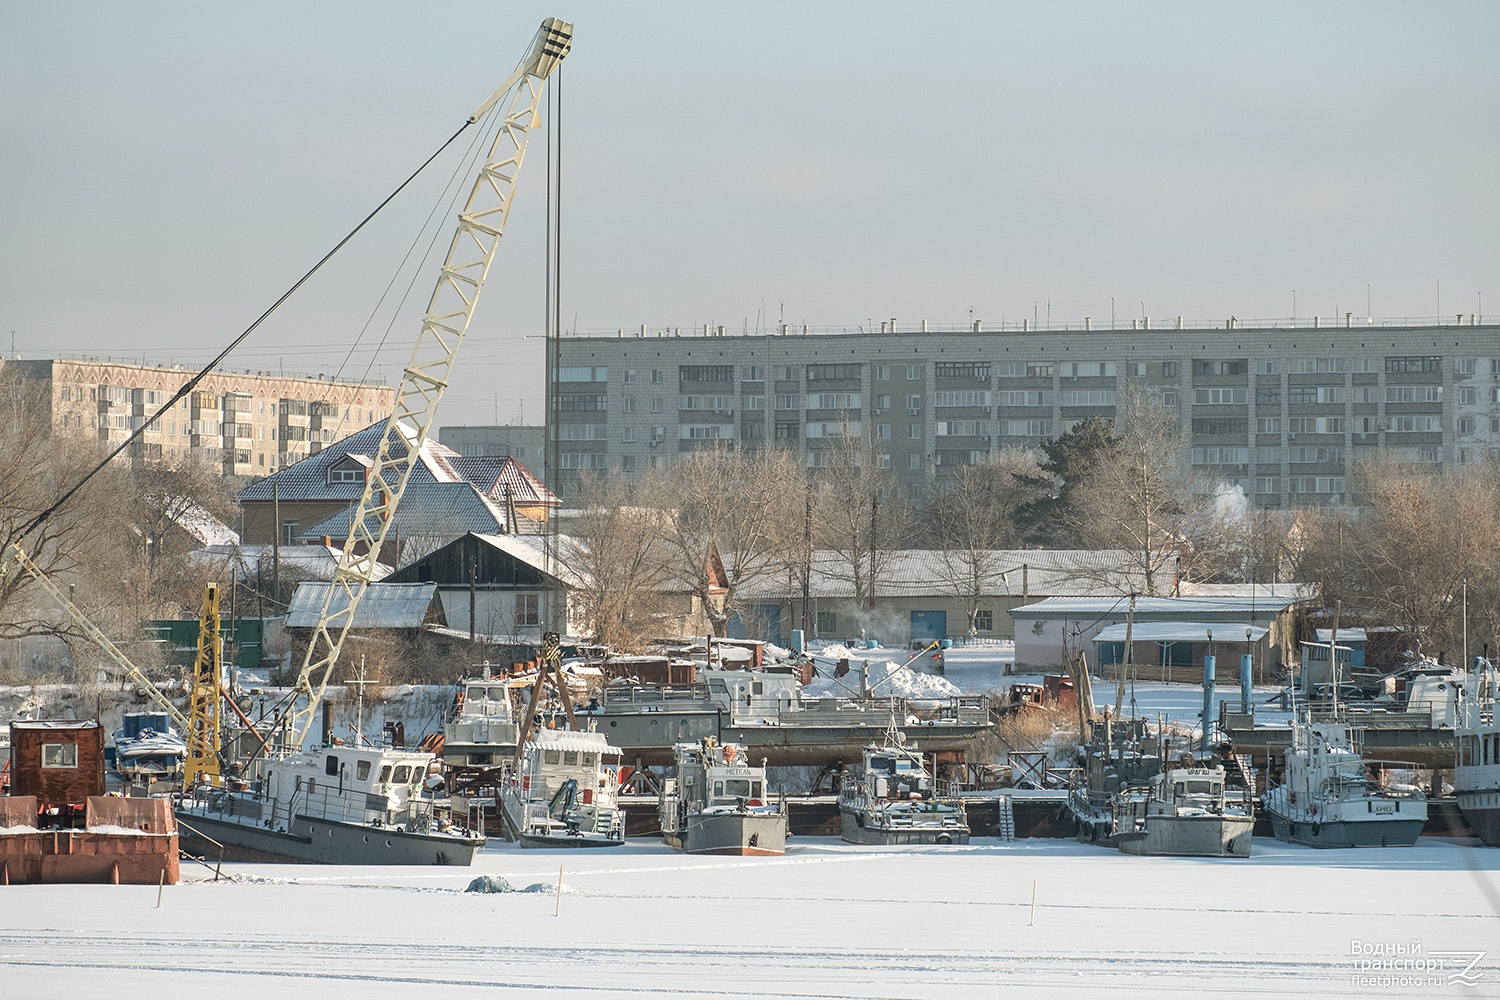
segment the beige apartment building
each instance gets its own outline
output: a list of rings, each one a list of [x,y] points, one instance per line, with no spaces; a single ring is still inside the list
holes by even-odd
[[[875,330],[813,331],[786,326],[771,334],[736,334],[721,328],[622,331],[612,335],[563,337],[557,398],[560,417],[557,492],[566,494],[583,468],[637,474],[697,448],[732,442],[736,447],[791,446],[815,469],[825,463],[828,444],[848,432],[876,442],[882,466],[892,468],[920,501],[927,489],[981,458],[1010,445],[1036,446],[1090,417],[1114,417],[1117,394],[1128,380],[1137,380],[1178,416],[1192,440],[1187,461],[1242,489],[1256,507],[1299,507],[1347,502],[1347,472],[1357,460],[1383,453],[1420,466],[1458,466],[1500,456],[1500,328],[1471,315],[1421,326],[1345,316],[1289,323],[1228,321],[1218,328],[1132,321],[1129,328],[1099,329],[1091,322],[1038,330],[1028,323],[991,331],[978,322],[957,330],[885,321]]]
[[[226,476],[263,477],[319,452],[324,446],[389,415],[394,402],[394,389],[385,385],[250,372],[214,372],[148,428],[128,453],[133,460],[173,462],[193,458],[218,466]],[[91,360],[56,359],[3,361],[5,369],[16,370],[44,385],[49,399],[53,433],[91,437],[108,449],[118,445],[155,414],[196,372],[188,369]]]

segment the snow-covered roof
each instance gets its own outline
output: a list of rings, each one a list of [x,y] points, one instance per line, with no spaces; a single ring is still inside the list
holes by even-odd
[[[1136,620],[1140,622],[1144,616],[1161,619],[1211,621],[1216,620],[1240,620],[1279,613],[1303,598],[1290,595],[1273,595],[1268,587],[1253,597],[1137,597],[1136,602]],[[1124,595],[1109,597],[1051,597],[1011,610],[1012,618],[1049,619],[1078,618],[1103,618],[1111,621],[1123,619],[1129,606],[1129,597]]]
[[[264,576],[270,574],[274,545],[212,545],[188,554],[189,560],[196,564],[221,569],[226,576],[232,574],[240,581],[253,581],[256,576],[258,563]],[[282,570],[292,569],[304,577],[321,580],[332,580],[337,568],[341,548],[321,545],[283,545],[278,552]],[[391,567],[377,563],[371,577],[377,582],[392,573]]]
[[[446,541],[469,532],[497,532],[503,530],[507,516],[501,507],[482,493],[474,484],[467,482],[412,481],[408,485],[393,516],[392,531],[407,539],[420,535],[440,537]],[[352,504],[298,533],[298,540],[316,540],[325,536],[334,539],[347,539],[354,509]],[[365,524],[372,533],[378,530],[377,519],[371,515]]]
[[[1366,630],[1362,628],[1340,628],[1337,634],[1339,640],[1352,643],[1369,641]],[[1333,629],[1315,629],[1315,637],[1317,641],[1326,644],[1333,640]]]
[[[978,558],[985,594],[1020,596],[1024,593],[1049,596],[1090,595],[1145,589],[1136,554],[1119,550],[987,550]],[[949,595],[967,594],[973,561],[963,553],[941,550],[912,549],[883,552],[877,559],[880,568],[875,595],[882,597]],[[852,598],[855,592],[849,558],[834,550],[817,550],[813,556],[812,593],[817,598]],[[741,590],[738,596],[749,599],[800,596],[800,582],[794,571],[770,577]]]
[[[1257,642],[1267,634],[1268,628],[1245,623],[1205,622],[1146,622],[1136,621],[1131,630],[1131,642],[1208,642],[1210,632],[1215,643],[1229,644],[1244,643],[1245,632],[1250,631],[1250,642]],[[1096,643],[1125,642],[1127,624],[1117,623],[1101,630],[1095,637]]]
[[[550,559],[548,554],[549,538],[543,535],[493,534],[475,532],[475,537],[480,541],[543,573],[554,577],[570,587],[578,587],[584,584],[584,576],[569,565],[566,556],[570,550],[583,544],[568,536],[560,535],[558,542],[560,553]]]
[[[240,501],[271,501],[274,483],[280,502],[315,501],[352,503],[362,497],[364,482],[329,482],[329,468],[352,460],[368,468],[377,454],[386,431],[386,421],[380,421],[326,446],[320,452],[245,487],[239,494]],[[427,483],[470,483],[496,503],[504,503],[507,486],[517,506],[560,506],[560,501],[533,475],[509,456],[465,456],[429,437],[424,443],[407,485]],[[404,456],[404,446],[397,440],[392,447],[393,456]]]
[[[532,734],[532,739],[547,749],[615,754],[619,754],[623,751],[610,745],[604,734],[579,732],[563,730],[538,729]]]
[[[433,608],[436,596],[436,584],[373,584],[366,588],[355,611],[351,628],[422,628]],[[288,611],[286,625],[292,628],[308,628],[316,626],[321,616],[331,583],[319,582],[300,582],[292,597]],[[336,588],[330,610],[338,611],[348,607],[342,588]],[[441,616],[440,604],[436,613]]]

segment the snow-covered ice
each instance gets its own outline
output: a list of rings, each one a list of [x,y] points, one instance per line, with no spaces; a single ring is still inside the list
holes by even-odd
[[[966,848],[882,848],[847,845],[830,838],[797,838],[785,858],[691,858],[648,841],[607,852],[524,851],[500,844],[484,849],[471,869],[228,865],[238,883],[191,881],[167,888],[159,910],[156,886],[12,886],[0,890],[0,992],[5,995],[164,996],[265,997],[426,996],[907,998],[1227,995],[1342,996],[1500,996],[1500,850],[1424,840],[1416,848],[1319,852],[1258,838],[1250,860],[1139,858],[1065,841],[981,842]],[[1416,986],[1359,985],[1363,948],[1415,944],[1428,956],[1438,952],[1484,952],[1475,988],[1447,986],[1456,958]],[[487,872],[536,891],[468,895],[465,886]],[[568,892],[554,895],[560,864]],[[183,867],[189,881],[208,873]]]

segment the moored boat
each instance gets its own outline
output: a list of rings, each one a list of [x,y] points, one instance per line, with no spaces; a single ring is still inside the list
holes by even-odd
[[[542,729],[531,735],[518,766],[500,788],[500,806],[507,828],[525,848],[577,848],[622,846],[624,839],[624,816],[617,804],[620,752],[600,733]]]
[[[437,792],[443,785],[438,760],[428,752],[337,745],[318,748],[263,762],[262,775],[243,792],[212,788],[184,797],[176,808],[184,839],[196,853],[210,850],[210,838],[226,848],[226,857],[248,860],[283,860],[329,864],[469,865],[485,837],[452,820]]]
[[[1457,753],[1453,779],[1454,794],[1465,818],[1478,837],[1487,845],[1500,847],[1500,711],[1500,669],[1487,659],[1476,658],[1473,670],[1465,681],[1455,730]]]
[[[186,742],[171,724],[166,711],[125,713],[120,727],[113,732],[115,769],[122,777],[134,782],[172,781],[182,777],[187,753]]]
[[[1425,794],[1415,785],[1372,781],[1367,772],[1368,763],[1361,755],[1347,725],[1335,722],[1301,723],[1293,723],[1293,742],[1286,750],[1283,782],[1265,793],[1262,804],[1278,840],[1316,847],[1413,846],[1427,819],[1428,809]]]
[[[783,855],[788,834],[788,815],[783,804],[769,802],[764,765],[751,767],[741,746],[707,737],[695,743],[679,743],[674,747],[675,775],[663,781],[657,810],[665,842],[690,854],[753,855]]]
[[[853,843],[887,845],[914,844],[968,844],[970,832],[962,802],[955,797],[939,795],[938,783],[920,750],[905,742],[904,735],[892,725],[882,743],[869,745],[863,750],[861,774],[845,776],[838,795],[842,839]]]
[[[1139,855],[1233,857],[1249,857],[1255,820],[1251,810],[1228,802],[1225,795],[1226,772],[1223,767],[1178,766],[1156,775],[1144,789],[1131,788],[1118,797],[1115,812],[1118,828],[1113,841],[1122,852]]]

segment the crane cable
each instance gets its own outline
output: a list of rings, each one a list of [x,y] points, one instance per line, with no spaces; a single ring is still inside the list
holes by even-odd
[[[186,396],[279,307],[337,253],[473,123],[467,119],[461,127],[388,195],[346,235],[222,351],[177,391],[153,416],[146,420],[50,506],[42,511],[22,528],[17,538],[22,541],[44,523],[89,481],[139,438],[174,405]]]

